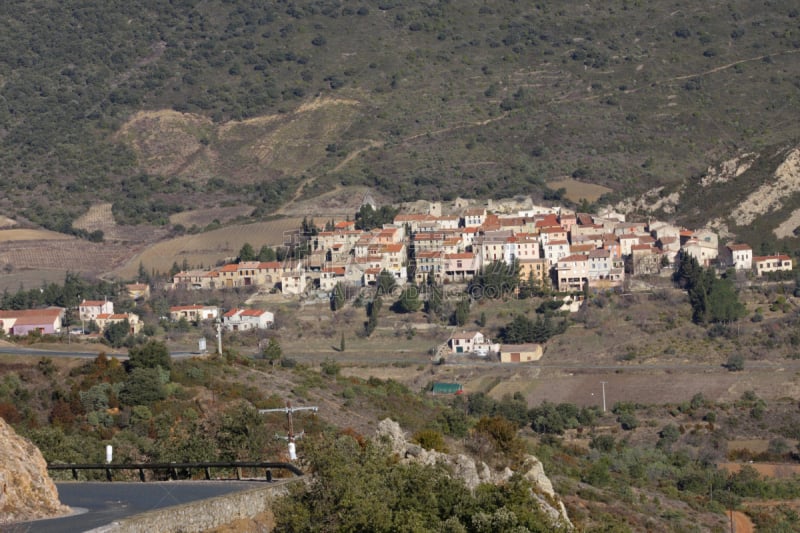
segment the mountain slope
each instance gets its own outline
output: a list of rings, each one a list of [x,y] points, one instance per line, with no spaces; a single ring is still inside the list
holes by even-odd
[[[16,0],[0,4],[1,44],[6,52],[0,62],[0,207],[56,230],[71,231],[70,223],[97,200],[113,201],[118,220],[163,222],[170,213],[192,206],[256,198],[263,214],[300,192],[306,198],[340,185],[368,185],[398,200],[525,193],[544,194],[546,181],[566,174],[611,187],[619,197],[700,175],[711,164],[795,138],[800,88],[800,18],[793,2],[707,2],[696,6],[673,2],[553,2],[488,4],[474,0],[456,2],[304,0],[272,3],[228,0],[136,1]]]

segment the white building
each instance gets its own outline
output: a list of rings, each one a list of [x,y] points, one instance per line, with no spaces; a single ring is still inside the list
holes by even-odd
[[[222,327],[228,331],[244,331],[252,329],[266,329],[271,327],[274,322],[274,314],[268,311],[259,309],[238,309],[234,308],[223,315]]]
[[[84,300],[79,305],[79,316],[81,320],[95,320],[99,315],[104,314],[110,315],[114,313],[114,307],[113,302],[106,300]]]

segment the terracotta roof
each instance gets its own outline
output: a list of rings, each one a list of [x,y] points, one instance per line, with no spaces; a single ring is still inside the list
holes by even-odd
[[[185,306],[171,306],[170,308],[170,312],[175,312],[193,310],[199,310],[204,309],[204,306],[198,305],[189,305]]]
[[[248,309],[241,312],[241,316],[248,316],[259,317],[268,312],[266,310],[256,309]]]
[[[569,262],[588,261],[588,256],[580,254],[573,254],[562,258],[558,260],[559,263],[564,262]]]
[[[229,318],[237,315],[242,310],[240,310],[236,308],[233,308],[227,312],[223,315],[224,317]]]
[[[343,267],[327,267],[322,270],[322,272],[327,273],[332,273],[338,275],[344,275],[346,271],[347,270]]]
[[[447,259],[474,259],[475,257],[475,253],[463,252],[462,253],[446,254],[445,257]]]
[[[234,272],[238,271],[238,265],[236,264],[227,264],[217,270],[220,272]]]
[[[631,250],[634,251],[652,251],[655,249],[649,244],[635,244],[631,246]]]
[[[752,249],[750,245],[746,244],[730,244],[726,247],[732,251],[751,251]]]
[[[591,243],[585,244],[578,244],[570,246],[570,252],[573,253],[590,252],[596,249],[595,245]]]
[[[441,256],[443,252],[439,251],[423,251],[415,253],[415,257],[418,259],[423,258],[436,258]]]
[[[566,233],[566,230],[559,226],[550,226],[546,227],[543,227],[540,232],[540,233],[545,234]]]
[[[400,243],[398,244],[389,244],[385,245],[381,248],[381,252],[384,253],[398,253],[402,251],[404,247],[404,245]]]

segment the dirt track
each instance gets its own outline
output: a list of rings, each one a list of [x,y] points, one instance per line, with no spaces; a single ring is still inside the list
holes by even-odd
[[[731,515],[732,513],[733,530],[734,533],[753,533],[755,529],[753,524],[747,515],[738,511],[730,511]]]

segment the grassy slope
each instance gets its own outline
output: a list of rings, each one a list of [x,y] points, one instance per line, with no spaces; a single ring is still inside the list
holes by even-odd
[[[795,136],[800,62],[795,57],[798,19],[790,1],[755,7],[748,2],[704,3],[702,8],[663,2],[501,4],[487,9],[482,2],[383,2],[371,4],[302,1],[290,4],[196,1],[168,4],[146,0],[92,4],[7,2],[0,9],[6,59],[0,63],[0,151],[5,203],[54,228],[83,211],[97,197],[119,200],[117,182],[142,170],[179,177],[168,186],[123,187],[126,198],[198,206],[219,188],[205,186],[212,176],[234,184],[291,177],[278,197],[263,201],[271,205],[287,199],[301,174],[311,178],[302,192],[308,197],[338,184],[366,184],[400,199],[542,191],[545,180],[572,172],[625,193],[679,181],[736,152],[781,143]],[[173,164],[151,165],[151,157],[163,140],[155,127],[154,148],[145,151],[129,137],[114,135],[134,111],[167,109],[209,118],[215,125],[181,129],[184,146]],[[269,132],[240,126],[238,141],[218,135],[227,121],[282,114],[281,125]],[[358,102],[343,112],[292,113],[321,95]],[[346,156],[371,144],[375,147],[338,166]],[[234,189],[234,196],[251,196],[251,188]]]

